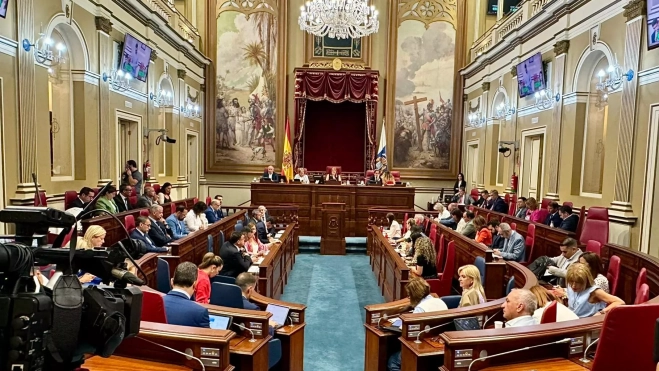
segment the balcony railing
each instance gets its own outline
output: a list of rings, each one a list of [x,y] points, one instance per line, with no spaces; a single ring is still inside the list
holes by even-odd
[[[471,48],[471,61],[473,61],[479,56],[487,52],[495,46],[507,36],[513,33],[519,29],[528,21],[541,12],[549,4],[555,0],[525,0],[519,4],[518,9],[496,22],[494,26],[487,31],[474,42]]]
[[[140,0],[154,12],[163,18],[170,26],[174,30],[198,49],[200,40],[200,35],[196,27],[175,8],[173,0]]]

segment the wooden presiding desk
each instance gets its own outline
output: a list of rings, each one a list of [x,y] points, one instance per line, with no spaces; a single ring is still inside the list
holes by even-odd
[[[322,203],[345,203],[346,207],[346,236],[366,237],[369,214],[369,208],[385,206],[392,209],[414,209],[415,188],[400,186],[393,187],[344,185],[290,184],[281,183],[251,183],[251,204],[256,205],[298,205],[299,234],[303,235],[320,236],[322,231]]]

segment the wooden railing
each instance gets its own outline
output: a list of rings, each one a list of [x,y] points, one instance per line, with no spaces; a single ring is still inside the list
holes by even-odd
[[[280,229],[284,229],[289,225],[294,225],[296,231],[299,227],[298,223],[299,221],[298,215],[299,207],[295,205],[287,206],[270,206],[266,205],[268,215],[274,219],[275,228]],[[259,205],[253,206],[223,206],[221,208],[225,215],[231,215],[241,211],[245,211],[245,218],[252,218],[252,210],[258,209]]]
[[[281,244],[273,244],[270,249],[269,253],[264,258],[259,266],[258,285],[258,289],[261,294],[270,298],[279,299],[288,280],[288,275],[292,269],[295,259],[298,243],[295,224],[289,224],[280,238]]]

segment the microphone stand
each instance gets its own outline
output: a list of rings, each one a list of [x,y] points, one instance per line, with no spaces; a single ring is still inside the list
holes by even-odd
[[[422,343],[419,338],[422,333],[426,333],[434,329],[445,326],[453,324],[453,322],[449,322],[442,324],[426,329],[423,330],[418,333],[417,336],[416,340],[414,341],[416,344],[420,344]]]
[[[384,314],[383,316],[378,319],[377,326],[379,328],[381,328],[381,325],[380,324],[383,319],[386,320],[387,320],[388,317],[387,314]]]
[[[249,331],[251,335],[251,340],[250,338],[249,342],[256,342],[256,340],[254,337],[254,332],[250,329],[244,326],[244,324],[240,324],[234,323],[234,325],[235,325],[244,330],[245,330]]]
[[[469,364],[468,371],[471,371],[471,367],[475,362],[504,355],[510,354],[531,349],[545,346],[565,343],[569,343],[571,340],[570,338],[566,338],[561,340],[553,342],[532,346],[522,348],[505,352],[500,353],[489,356],[482,357],[475,359]]]
[[[293,319],[289,316],[287,316],[287,317],[289,321],[290,322],[289,327],[293,327],[294,326],[293,321]]]
[[[182,352],[177,350],[160,344],[139,336],[136,336],[136,338],[140,339],[147,342],[165,349],[167,349],[178,354],[182,355],[195,360],[201,365],[202,371],[205,371],[205,366],[202,361],[198,358],[190,354]]]
[[[484,321],[483,325],[482,325],[481,329],[485,329],[487,323],[498,315],[504,309],[501,309],[498,311],[490,317]]]
[[[587,363],[591,362],[587,357],[587,355],[588,351],[592,345],[596,344],[599,340],[599,338],[590,343],[586,348],[584,352],[583,356],[579,361],[584,362],[582,363]]]

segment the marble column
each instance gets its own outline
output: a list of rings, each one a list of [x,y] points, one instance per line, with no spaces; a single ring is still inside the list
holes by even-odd
[[[510,107],[514,107],[515,111],[511,116],[510,123],[507,125],[504,119],[504,124],[506,124],[507,128],[501,135],[501,140],[512,141],[516,141],[517,120],[518,120],[517,112],[518,106],[518,94],[517,65],[511,66],[511,82],[510,89],[508,92],[508,104]],[[505,193],[515,193],[519,190],[513,190],[511,182],[512,175],[517,173],[515,166],[515,159],[519,152],[519,148],[514,147],[510,149],[512,152],[508,158],[508,172],[504,172],[504,177],[503,182],[508,185],[505,189]],[[501,163],[500,166],[504,166]]]
[[[99,82],[99,153],[102,154],[99,158],[99,178],[96,186],[103,186],[108,182],[118,178],[120,174],[115,174],[114,164],[115,158],[115,146],[116,136],[115,123],[112,123],[110,103],[110,87],[109,83],[101,78]],[[98,16],[95,19],[99,49],[99,66],[98,71],[101,76],[105,73],[110,76],[112,69],[112,63],[114,58],[112,54],[113,46],[113,41],[109,35],[112,31],[112,24],[109,18]]]
[[[201,84],[199,92],[200,96],[199,100],[200,110],[202,116],[200,124],[200,138],[199,140],[202,154],[204,154],[200,159],[205,164],[205,147],[206,139],[205,137],[207,132],[204,127],[204,123],[206,123],[204,117],[214,112],[213,107],[205,107],[204,104],[206,101],[206,84]],[[199,171],[199,177],[200,189],[204,189],[207,190],[207,187],[201,185],[206,183],[205,170],[205,166],[201,165]],[[200,192],[200,196],[205,196],[204,192]]]
[[[485,182],[484,184],[485,177],[486,157],[487,137],[487,127],[490,115],[489,110],[490,105],[489,98],[490,82],[484,82],[482,85],[482,105],[481,116],[486,118],[485,122],[483,125],[482,129],[484,133],[483,137],[485,141],[479,147],[479,164],[480,168],[479,174],[479,178],[477,181],[477,188],[480,190],[485,189]]]
[[[187,136],[184,130],[182,132],[183,137],[181,142],[180,153],[185,155],[179,156],[179,168],[177,181],[181,187],[188,187],[190,183],[188,177],[190,173],[190,169],[188,169],[188,145]],[[180,110],[184,108],[188,105],[187,98],[187,93],[185,90],[185,84],[186,70],[177,70],[178,95],[179,97],[180,107],[178,115],[174,120],[179,128],[183,127],[183,115]]]
[[[545,197],[554,200],[559,200],[559,186],[560,148],[562,125],[563,101],[561,100],[555,103],[552,109],[552,121],[549,127],[549,141],[548,149],[549,155],[547,159],[548,177],[548,187]],[[560,94],[562,99],[564,91],[564,80],[566,65],[566,57],[569,47],[569,40],[562,40],[557,42],[554,46],[555,59],[553,63],[553,82],[552,91],[553,95]]]
[[[631,200],[631,186],[632,177],[631,170],[633,141],[635,134],[636,110],[635,106],[638,88],[638,79],[636,75],[629,83],[623,76],[622,104],[620,112],[617,156],[616,163],[616,168],[614,200],[611,205],[611,209],[626,213],[632,213]],[[643,33],[645,6],[645,0],[631,0],[624,8],[624,15],[627,19],[626,25],[624,61],[621,65],[624,71],[631,69],[637,74],[640,67],[640,59],[641,47],[644,46]]]

